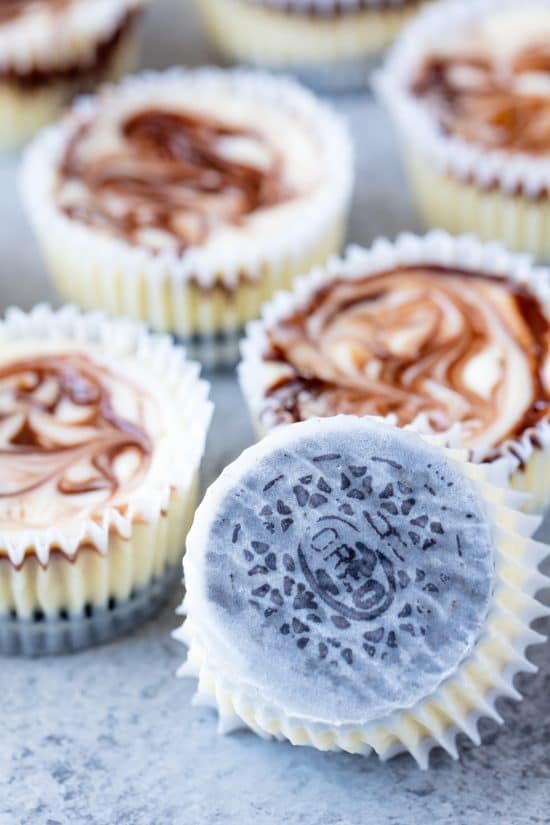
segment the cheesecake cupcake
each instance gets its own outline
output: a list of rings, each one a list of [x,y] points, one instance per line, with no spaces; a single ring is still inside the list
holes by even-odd
[[[428,226],[441,226],[455,233],[471,230],[484,239],[502,239],[511,248],[530,251],[543,259],[550,258],[550,16],[549,0],[452,0],[429,7],[402,35],[377,81],[377,87],[398,130],[413,190]]]
[[[427,768],[431,749],[438,745],[457,758],[456,736],[461,732],[479,744],[478,720],[485,715],[502,722],[494,703],[501,696],[520,698],[512,682],[520,670],[535,670],[525,656],[526,647],[545,638],[530,629],[531,620],[550,612],[533,597],[547,581],[536,569],[547,550],[527,537],[540,521],[513,510],[519,495],[489,481],[489,468],[463,462],[462,454],[437,447],[417,434],[376,419],[340,416],[299,423],[274,431],[231,464],[207,491],[190,531],[185,562],[185,623],[176,635],[190,647],[182,674],[198,677],[197,703],[211,704],[219,710],[221,731],[247,726],[259,734],[321,749],[364,754],[375,752],[383,760],[405,751]]]
[[[328,91],[358,88],[366,85],[370,69],[381,53],[394,39],[402,27],[421,7],[423,0],[194,0],[202,18],[208,35],[222,57],[237,62],[295,72],[307,82]]]
[[[444,434],[447,441],[469,449],[475,462],[492,462],[507,454],[514,462],[513,485],[534,495],[530,506],[543,510],[550,504],[550,271],[532,266],[529,257],[511,254],[498,244],[484,244],[471,237],[454,238],[439,230],[422,238],[404,234],[393,244],[380,238],[370,250],[351,248],[344,260],[334,259],[328,267],[299,280],[293,293],[282,293],[264,309],[263,320],[250,325],[240,368],[241,385],[260,435],[276,426],[320,416],[343,414],[387,416],[399,426],[412,425],[421,431]]]
[[[146,0],[4,0],[0,5],[0,150],[11,149],[20,145],[46,123],[56,118],[75,93],[89,90],[100,81],[118,77],[133,68],[136,62],[138,20]]]
[[[0,653],[34,655],[73,651],[129,630],[154,612],[166,597],[169,585],[178,579],[185,536],[196,502],[198,472],[211,412],[207,385],[198,379],[198,369],[167,337],[148,334],[142,325],[126,320],[109,320],[100,313],[82,315],[71,306],[55,311],[43,305],[28,313],[12,309],[0,324],[0,630]]]
[[[163,73],[147,73],[127,80],[77,104],[69,116],[40,135],[27,151],[22,168],[22,192],[27,211],[60,294],[86,309],[99,308],[146,321],[154,329],[180,336],[209,365],[236,360],[238,335],[246,322],[259,315],[260,305],[279,287],[291,286],[294,276],[325,260],[340,247],[344,233],[353,180],[352,147],[346,130],[337,116],[294,82],[252,72],[212,69],[186,70],[177,68]]]

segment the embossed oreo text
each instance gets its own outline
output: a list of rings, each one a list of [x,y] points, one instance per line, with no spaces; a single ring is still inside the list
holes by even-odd
[[[297,647],[318,660],[352,665],[357,655],[385,658],[398,650],[403,640],[424,637],[431,615],[438,612],[438,597],[450,580],[445,563],[451,568],[463,565],[460,533],[448,533],[444,523],[447,506],[440,498],[440,490],[449,493],[454,483],[430,464],[420,493],[409,486],[407,469],[395,460],[374,454],[363,464],[343,463],[341,454],[314,455],[310,471],[292,480],[285,473],[273,476],[263,487],[263,502],[256,515],[256,525],[262,529],[251,541],[240,520],[231,524],[231,544],[238,549],[246,568],[248,603],[265,621],[276,623],[280,634],[292,638]],[[466,522],[474,516],[470,513],[464,514]]]
[[[215,503],[203,554],[190,565],[189,590],[203,591],[203,607],[209,628],[209,655],[228,675],[237,671],[244,684],[259,685],[270,707],[283,707],[287,714],[343,723],[370,721],[427,697],[467,655],[484,627],[495,581],[494,538],[476,486],[464,474],[461,465],[414,434],[373,419],[336,417],[297,424],[271,434],[241,458],[220,484],[222,499]]]

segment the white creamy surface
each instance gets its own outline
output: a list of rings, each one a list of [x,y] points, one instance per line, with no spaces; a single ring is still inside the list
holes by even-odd
[[[527,5],[527,9],[523,4],[488,13],[478,18],[473,14],[474,20],[459,28],[450,28],[448,32],[438,31],[430,46],[435,53],[456,57],[458,64],[452,71],[457,86],[466,89],[470,87],[475,88],[479,82],[484,83],[484,74],[478,75],[474,67],[460,64],[460,58],[478,55],[489,59],[495,67],[497,80],[500,73],[503,83],[509,91],[517,94],[550,96],[550,76],[548,72],[533,70],[516,73],[513,66],[514,60],[523,52],[530,49],[543,49],[550,53],[550,5]]]
[[[141,485],[164,484],[179,451],[184,452],[186,448],[180,407],[173,388],[162,374],[139,362],[135,357],[122,355],[112,358],[99,348],[87,345],[30,339],[2,344],[0,355],[0,424],[0,448],[8,449],[8,459],[0,463],[0,489],[9,491],[37,483],[37,487],[15,497],[0,497],[0,531],[8,531],[57,526],[67,520],[95,517],[106,504],[113,507],[121,506]],[[21,414],[13,416],[15,383],[1,376],[2,368],[14,362],[47,356],[69,356],[73,354],[83,355],[97,366],[116,415],[142,428],[149,438],[152,450],[150,463],[144,474],[140,469],[140,453],[134,448],[123,450],[112,466],[119,486],[113,495],[106,489],[74,495],[60,493],[57,487],[60,475],[55,471],[63,466],[63,455],[40,456],[34,449],[30,455],[22,453],[19,460],[9,461],[10,438],[21,423],[23,408],[18,404]],[[88,443],[92,446],[102,434],[93,426],[82,426],[80,422],[92,411],[93,405],[75,405],[66,400],[58,407],[55,417],[34,409],[30,414],[30,424],[54,444],[72,445]],[[66,472],[61,473],[64,479],[76,482],[99,476],[90,459],[90,454],[86,454],[70,463]],[[53,381],[42,387],[42,400],[46,403],[54,398],[57,389]],[[14,464],[21,473],[14,475]]]
[[[128,119],[150,109],[205,117],[225,126],[246,130],[258,135],[258,141],[254,137],[224,138],[215,145],[227,159],[262,170],[275,154],[279,159],[283,186],[296,194],[278,204],[266,206],[251,213],[237,225],[220,220],[200,247],[202,254],[231,254],[235,245],[241,244],[244,236],[252,240],[274,235],[301,218],[304,205],[314,193],[324,185],[323,174],[325,167],[322,144],[315,132],[315,124],[308,123],[306,118],[286,104],[271,103],[260,94],[228,87],[228,83],[196,82],[164,85],[161,78],[153,88],[136,86],[133,94],[118,93],[116,89],[103,96],[86,135],[78,141],[78,154],[84,163],[124,151],[125,143],[121,128]],[[179,237],[159,230],[143,229],[140,241],[162,251],[177,251],[180,241]],[[70,181],[60,186],[59,201],[65,208],[86,202],[87,193],[84,185]]]
[[[46,70],[52,67],[63,67],[76,59],[83,62],[93,59],[97,43],[110,35],[129,11],[143,5],[148,0],[70,0],[66,7],[56,11],[48,2],[31,4],[18,16],[0,25],[0,69],[12,69],[23,74],[37,68]]]
[[[489,14],[461,32],[455,32],[449,35],[448,44],[450,49],[473,51],[479,50],[490,55],[498,62],[506,63],[513,59],[517,53],[534,44],[548,46],[550,39],[550,7],[532,6],[527,2],[518,4],[517,8],[509,8]],[[440,46],[445,50],[445,38]]]
[[[449,434],[452,443],[471,448],[477,460],[512,447],[531,455],[531,427],[547,430],[549,406],[539,407],[550,394],[550,345],[538,353],[530,327],[531,304],[516,300],[516,289],[538,302],[538,312],[549,317],[550,295],[545,269],[525,275],[523,259],[497,254],[497,250],[466,237],[456,241],[441,231],[433,231],[424,238],[402,235],[393,246],[379,244],[370,249],[353,248],[348,257],[299,281],[293,293],[285,293],[264,307],[263,321],[251,325],[244,345],[240,379],[256,420],[267,430],[291,420],[332,415],[339,412],[388,416],[402,424]],[[319,293],[315,309],[302,321],[301,313]],[[320,378],[326,384],[308,391],[308,378]],[[262,356],[276,347],[283,355],[266,362]],[[283,383],[293,378],[304,379],[303,389],[297,388]],[[448,277],[429,270],[434,265],[447,268]],[[299,313],[297,323],[279,324]],[[460,275],[464,269],[472,271],[474,277]],[[540,397],[539,376],[545,395]]]

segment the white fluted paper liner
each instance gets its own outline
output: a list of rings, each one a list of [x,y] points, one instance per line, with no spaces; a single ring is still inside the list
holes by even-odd
[[[245,0],[251,4],[288,11],[315,12],[328,14],[332,13],[351,12],[361,9],[382,9],[397,8],[405,6],[412,0]]]
[[[525,3],[515,0],[446,0],[442,2],[428,5],[406,28],[391,51],[383,68],[374,79],[375,89],[398,126],[407,147],[419,152],[431,166],[466,183],[473,182],[484,191],[496,184],[507,195],[513,196],[521,193],[528,199],[546,199],[550,188],[550,160],[547,156],[537,157],[522,153],[486,149],[457,137],[444,134],[435,118],[424,104],[415,97],[409,87],[427,52],[437,48],[440,37],[452,31],[459,31],[482,17],[510,8],[522,8],[527,15],[529,6],[542,6],[550,10],[550,0],[529,0]]]
[[[432,230],[423,237],[404,232],[393,242],[379,237],[369,249],[351,245],[343,258],[332,258],[325,268],[318,268],[296,280],[293,292],[280,292],[263,308],[262,319],[248,325],[246,338],[241,342],[241,362],[238,369],[239,378],[256,430],[260,435],[273,426],[266,408],[266,392],[284,373],[280,366],[264,361],[263,356],[269,346],[266,331],[304,305],[319,288],[337,278],[359,279],[404,265],[439,265],[469,270],[491,276],[501,276],[525,286],[539,301],[550,318],[550,269],[534,265],[531,255],[512,253],[499,243],[483,243],[470,234],[456,238],[441,230]],[[501,453],[510,457],[514,474],[514,485],[535,496],[526,507],[539,510],[544,509],[550,494],[550,422],[544,418],[534,427],[527,428],[518,438],[504,442],[498,449]],[[410,426],[422,433],[430,433],[430,427],[425,415],[421,413]],[[455,424],[446,435],[448,444],[460,444],[460,424]],[[482,461],[486,454],[495,450],[489,443],[485,448],[477,448],[471,455],[472,461]]]
[[[188,551],[184,563],[187,591],[180,613],[186,617],[184,624],[173,634],[189,648],[186,663],[180,668],[179,675],[199,679],[194,703],[218,710],[220,732],[226,733],[241,728],[249,728],[265,738],[286,739],[296,745],[308,745],[323,750],[340,750],[367,755],[374,752],[383,760],[408,751],[422,768],[428,768],[430,751],[439,745],[456,759],[458,755],[456,740],[457,734],[464,733],[476,744],[480,743],[478,721],[487,715],[499,723],[503,721],[494,705],[499,697],[522,698],[512,682],[518,672],[536,670],[526,656],[526,647],[543,641],[544,637],[530,628],[531,621],[550,613],[534,596],[549,582],[536,568],[548,552],[545,547],[529,538],[541,520],[513,509],[521,498],[507,486],[507,468],[505,460],[490,468],[466,463],[464,451],[440,449],[453,466],[469,479],[490,524],[494,553],[494,580],[482,630],[463,658],[435,689],[413,704],[362,724],[338,719],[322,719],[290,712],[280,704],[266,701],[259,683],[254,684],[246,673],[239,679],[237,662],[228,673],[221,670],[214,655],[222,640],[212,614],[205,608],[202,572],[208,547],[215,552],[209,530],[227,494],[239,484],[247,468],[289,441],[288,433],[298,427],[312,435],[322,420],[282,428],[248,450],[224,472],[206,494],[188,538]],[[329,427],[337,428],[339,422],[359,421],[350,417],[340,416],[330,420]],[[251,495],[251,489],[244,486],[241,495]],[[392,427],[378,420],[377,427]]]
[[[23,76],[35,70],[53,70],[73,65],[76,60],[84,66],[95,59],[95,51],[99,42],[110,36],[124,20],[127,15],[145,5],[148,0],[73,0],[66,8],[56,11],[48,3],[22,9],[21,14],[0,26],[0,72],[10,71]]]
[[[152,540],[162,515],[167,512],[172,500],[179,499],[178,510],[185,509],[186,497],[192,494],[203,451],[213,406],[208,400],[208,384],[199,378],[199,366],[187,360],[183,349],[174,345],[168,336],[149,334],[144,325],[124,319],[110,319],[102,313],[81,314],[76,308],[68,306],[56,311],[45,305],[40,305],[28,313],[15,309],[8,310],[5,319],[0,322],[0,343],[27,339],[66,343],[98,346],[115,365],[117,357],[131,356],[159,375],[170,389],[181,417],[182,436],[179,449],[172,454],[169,462],[155,473],[148,473],[137,487],[128,491],[121,503],[103,506],[89,516],[38,529],[0,530],[1,561],[6,557],[15,568],[24,564],[27,551],[31,548],[41,568],[48,568],[53,547],[69,560],[74,559],[84,545],[91,546],[102,556],[108,555],[113,541],[130,539],[138,530],[152,529]],[[154,548],[149,548],[153,558]]]
[[[87,612],[83,615],[56,617],[41,617],[39,621],[33,616],[22,618],[0,617],[0,651],[2,655],[35,657],[71,653],[95,645],[104,644],[123,634],[130,632],[157,613],[167,600],[172,590],[181,577],[180,565],[171,564],[160,570],[145,586],[128,591],[127,598],[119,600],[111,597],[103,604],[88,604]]]
[[[292,81],[253,71],[207,68],[189,70],[177,67],[161,73],[148,72],[125,80],[117,87],[108,87],[99,97],[81,99],[70,116],[42,133],[25,154],[20,185],[25,206],[61,293],[88,309],[99,308],[145,320],[158,331],[170,331],[192,342],[193,338],[236,337],[246,321],[258,316],[260,305],[278,288],[292,282],[293,276],[326,259],[340,247],[353,183],[353,154],[349,136],[339,117],[307,91]],[[179,99],[188,100],[189,90],[194,90],[198,98],[205,93],[227,94],[230,99],[256,100],[299,119],[310,132],[319,149],[320,180],[313,190],[299,198],[299,208],[290,201],[287,220],[278,214],[278,231],[235,234],[233,246],[210,243],[190,248],[180,255],[168,249],[155,253],[66,217],[56,206],[55,191],[58,165],[75,126],[101,106],[102,96],[142,108],[163,102],[177,106]]]

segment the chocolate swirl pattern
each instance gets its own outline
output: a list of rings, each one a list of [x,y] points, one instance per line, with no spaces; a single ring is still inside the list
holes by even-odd
[[[69,518],[82,514],[87,508],[109,504],[122,489],[132,489],[148,469],[152,451],[152,443],[141,422],[130,420],[116,410],[108,385],[115,377],[83,353],[73,352],[11,362],[0,366],[0,524],[14,522],[26,526],[42,526],[45,519],[49,525],[54,517]],[[131,395],[133,407],[140,409],[139,390],[116,375],[117,384],[124,381],[124,390]]]
[[[317,291],[302,308],[268,328],[268,350],[263,357],[281,368],[280,376],[267,390],[262,416],[264,426],[341,413],[360,415],[395,416],[400,425],[407,425],[422,415],[434,431],[445,431],[460,422],[463,443],[489,452],[549,415],[550,390],[544,377],[550,349],[550,325],[538,300],[523,287],[505,279],[435,266],[405,267],[363,278],[334,280]]]
[[[203,244],[217,227],[228,224],[237,225],[258,210],[279,204],[293,195],[282,181],[280,158],[266,138],[253,130],[219,123],[205,116],[160,109],[150,109],[128,117],[119,130],[117,149],[105,154],[86,154],[81,150],[94,124],[84,125],[69,144],[60,173],[59,203],[64,212],[70,217],[114,234],[132,243],[144,245],[156,250],[169,248],[182,254],[189,246]]]
[[[538,41],[534,33],[532,44],[522,49],[506,63],[489,54],[479,53],[473,48],[465,48],[463,52],[429,56],[412,84],[412,92],[426,103],[433,112],[444,132],[485,148],[527,153],[538,156],[550,154],[550,46],[546,40]]]

